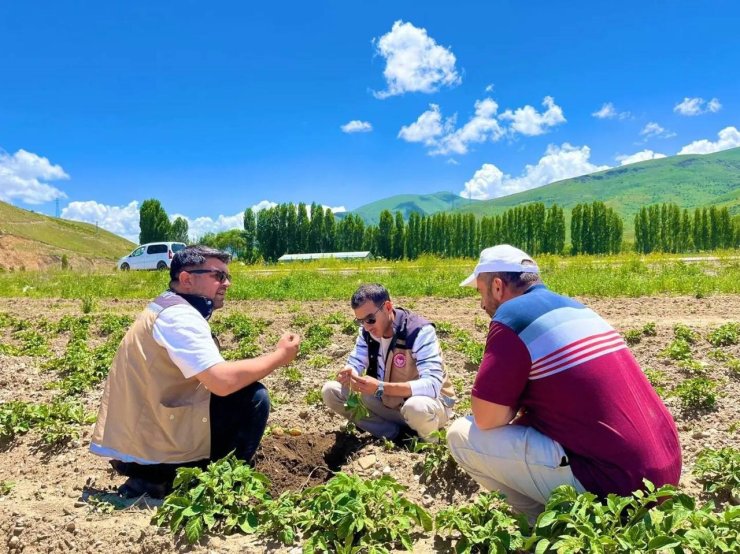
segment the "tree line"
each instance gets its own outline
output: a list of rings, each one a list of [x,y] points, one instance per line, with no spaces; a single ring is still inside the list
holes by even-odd
[[[337,218],[333,212],[315,203],[310,205],[286,203],[256,212],[250,208],[244,211],[243,228],[216,233],[208,233],[194,241],[228,251],[245,262],[275,261],[284,254],[305,253],[367,251],[386,259],[414,259],[426,254],[444,257],[477,257],[481,249],[495,244],[506,243],[519,247],[534,256],[541,254],[613,254],[624,250],[623,222],[617,213],[602,202],[577,204],[570,213],[570,245],[566,246],[566,220],[563,208],[536,203],[510,208],[498,215],[477,218],[472,214],[447,213],[443,212],[425,216],[413,212],[406,221],[401,212],[382,211],[377,225],[367,225],[359,215],[351,214]],[[674,204],[644,206],[635,217],[635,250],[640,253],[659,252],[688,252],[721,248],[740,247],[740,216],[731,217],[727,208],[697,208],[693,215]],[[176,240],[187,243],[187,221],[181,218],[170,221],[160,203],[154,199],[143,202],[140,212],[141,243],[159,240]]]
[[[682,210],[675,204],[658,204],[641,208],[635,216],[635,251],[642,253],[659,252],[676,253],[740,247],[740,218],[736,216],[734,222],[727,207],[696,208],[692,215],[687,208]]]

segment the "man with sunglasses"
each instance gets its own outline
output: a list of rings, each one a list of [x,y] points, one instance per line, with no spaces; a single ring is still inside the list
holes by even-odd
[[[127,332],[114,359],[106,384],[90,449],[95,454],[110,458],[113,469],[130,478],[118,490],[125,497],[137,497],[145,494],[160,498],[171,490],[176,468],[186,466],[202,466],[233,451],[242,460],[250,462],[265,430],[270,407],[268,392],[259,381],[276,369],[291,362],[297,354],[300,341],[296,335],[286,333],[280,338],[275,351],[253,359],[227,361],[220,355],[217,339],[212,335],[208,322],[213,310],[222,308],[231,279],[227,266],[230,260],[229,254],[206,246],[189,246],[174,255],[170,269],[170,288],[150,303]]]
[[[359,393],[370,415],[353,423],[376,437],[395,439],[403,429],[410,428],[424,440],[447,423],[455,400],[454,390],[444,370],[440,347],[433,324],[418,315],[393,305],[387,290],[380,284],[367,284],[359,287],[352,297],[351,304],[359,329],[358,337],[344,369],[340,371],[336,381],[328,381],[322,388],[323,401],[331,410],[349,419],[353,416],[345,406],[350,389]]]

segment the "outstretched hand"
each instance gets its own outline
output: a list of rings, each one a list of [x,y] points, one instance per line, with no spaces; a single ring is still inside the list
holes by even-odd
[[[301,340],[297,334],[287,332],[282,335],[277,344],[276,350],[283,352],[285,357],[284,364],[290,363],[297,355]]]

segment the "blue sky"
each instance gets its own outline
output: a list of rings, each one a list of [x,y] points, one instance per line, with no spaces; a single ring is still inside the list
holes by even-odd
[[[64,217],[94,222],[132,239],[138,234],[138,205],[147,198],[158,198],[170,214],[188,217],[192,235],[239,225],[243,209],[278,202],[315,202],[337,209],[350,209],[393,194],[451,191],[475,198],[491,198],[639,159],[690,152],[706,153],[740,145],[740,32],[740,5],[734,1],[577,2],[285,2],[256,6],[248,2],[130,2],[3,2],[0,6],[0,201],[54,215],[57,197]]]

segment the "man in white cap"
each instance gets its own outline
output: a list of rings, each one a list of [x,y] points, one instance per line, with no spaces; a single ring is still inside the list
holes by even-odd
[[[675,423],[618,332],[594,312],[572,299],[550,292],[540,280],[538,265],[524,252],[507,244],[484,249],[475,270],[460,286],[477,286],[483,309],[492,317],[483,358],[472,391],[472,417],[458,419],[447,432],[451,453],[461,467],[486,489],[502,491],[511,505],[534,521],[555,488],[566,483],[580,492],[589,491],[603,497],[612,492],[625,496],[642,487],[645,478],[657,485],[677,484],[681,473],[681,452]]]

